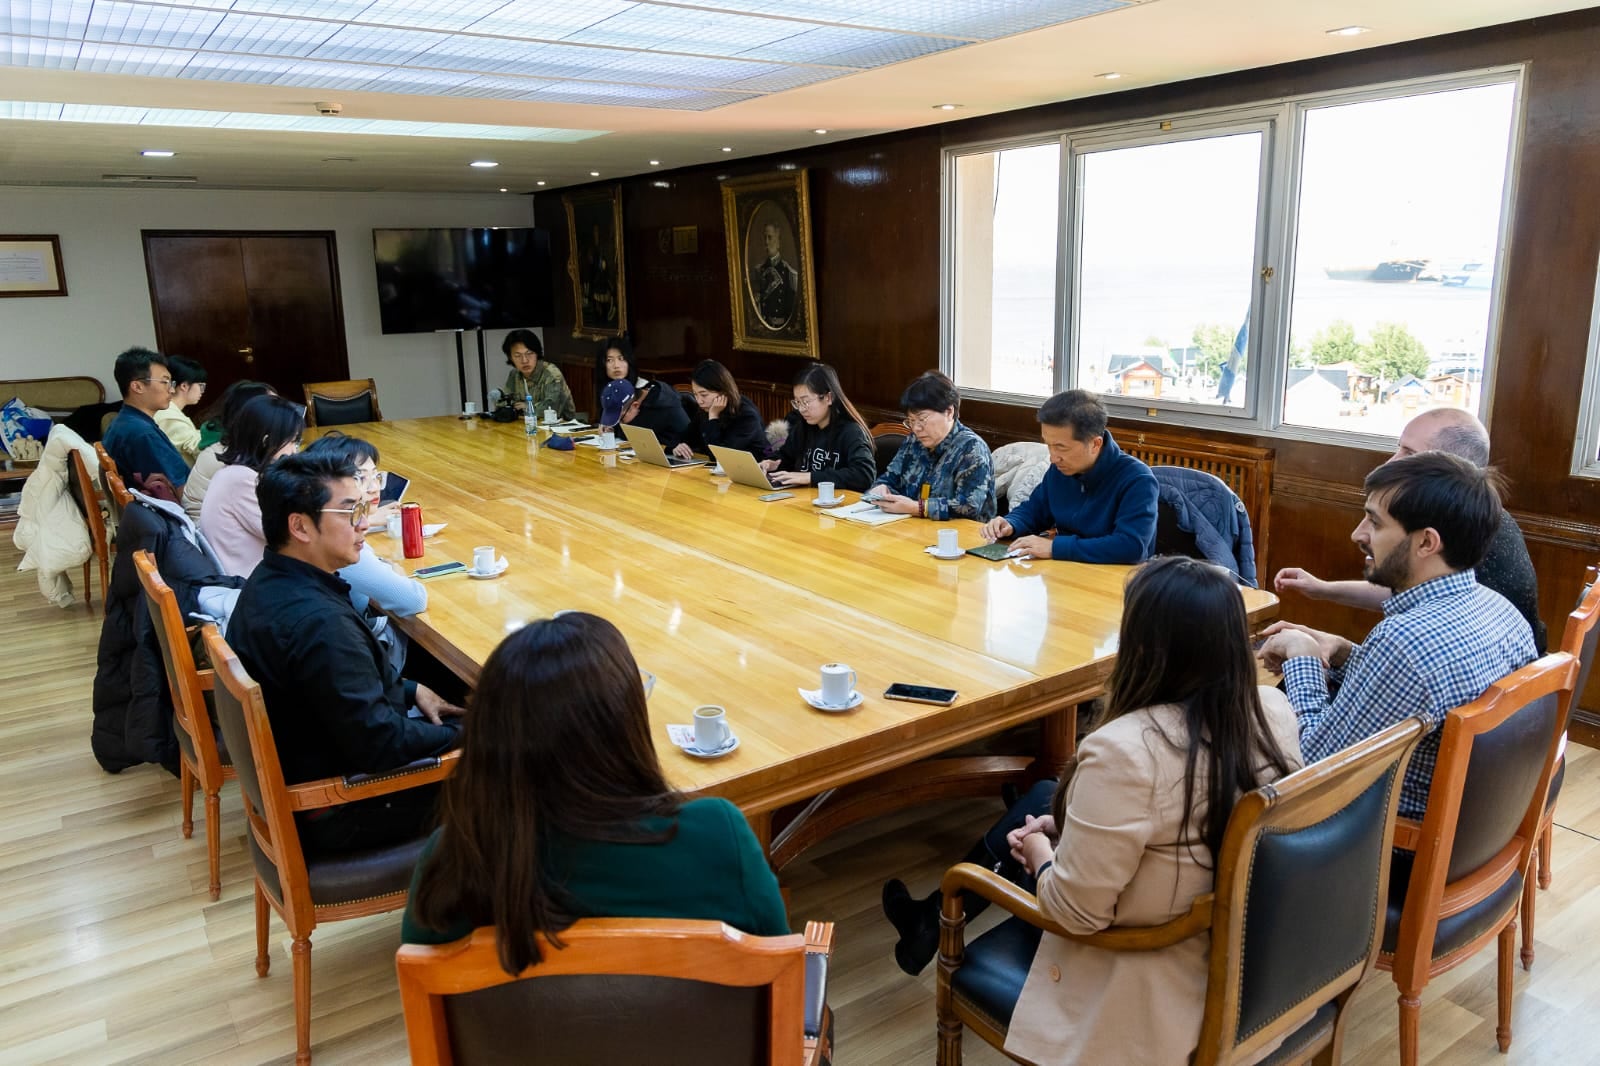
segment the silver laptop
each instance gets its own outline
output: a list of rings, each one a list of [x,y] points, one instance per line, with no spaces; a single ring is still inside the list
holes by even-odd
[[[618,426],[641,461],[662,467],[679,468],[705,465],[705,460],[700,458],[682,459],[665,451],[654,431],[646,427],[635,426],[624,423]]]
[[[736,483],[767,491],[776,488],[753,454],[749,452],[712,444],[709,449],[728,477]]]

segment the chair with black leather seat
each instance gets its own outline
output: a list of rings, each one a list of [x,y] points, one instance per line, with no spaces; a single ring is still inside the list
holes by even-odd
[[[269,906],[279,914],[291,934],[297,1066],[310,1063],[310,936],[319,923],[392,911],[405,906],[411,876],[426,839],[425,835],[391,846],[340,855],[308,858],[302,849],[294,821],[294,813],[342,805],[440,781],[453,770],[458,752],[420,760],[386,773],[323,779],[290,786],[285,783],[262,693],[213,625],[202,627],[205,648],[218,682],[213,690],[218,723],[232,753],[249,827],[246,839],[255,874],[256,973],[265,978],[271,965],[268,953]]]
[[[310,383],[303,384],[306,407],[306,426],[311,427],[325,427],[383,421],[374,378]]]
[[[396,955],[399,984],[412,1066],[609,1066],[614,1063],[648,1063],[654,1066],[814,1065],[831,1061],[831,1015],[826,1006],[826,972],[832,947],[833,923],[808,923],[804,936],[756,937],[715,921],[605,918],[580,920],[559,934],[560,948],[541,939],[542,961],[513,977],[500,968],[493,927],[478,928],[469,938],[439,946],[404,945]]]
[[[214,687],[214,670],[197,668],[191,644],[198,627],[185,627],[175,593],[160,576],[153,557],[146,549],[134,552],[133,559],[162,657],[174,709],[173,718],[179,753],[182,806],[181,834],[186,840],[193,834],[193,798],[197,783],[204,798],[209,877],[208,889],[211,900],[220,899],[220,791],[224,782],[236,777],[230,754],[214,730],[207,695]]]
[[[71,497],[81,512],[90,535],[92,556],[84,561],[84,605],[91,607],[93,602],[90,581],[91,562],[99,562],[102,611],[106,608],[109,583],[110,544],[105,515],[101,509],[100,498],[81,452],[76,447],[69,450],[69,467],[67,485]]]
[[[883,474],[907,438],[908,432],[901,423],[879,423],[872,426],[870,432],[873,439],[874,455],[877,472]]]
[[[1509,1050],[1516,921],[1578,669],[1577,659],[1563,651],[1535,660],[1492,685],[1477,700],[1450,711],[1443,724],[1424,819],[1397,819],[1395,860],[1390,873],[1387,926],[1378,966],[1392,972],[1399,991],[1399,1040],[1401,1066],[1415,1066],[1418,1060],[1420,993],[1431,978],[1468,959],[1491,939],[1498,940],[1498,1045],[1502,1052]]]
[[[1549,795],[1541,820],[1537,842],[1537,880],[1530,874],[1524,887],[1522,910],[1522,942],[1521,959],[1525,969],[1530,969],[1534,959],[1534,924],[1536,905],[1536,889],[1548,889],[1552,880],[1553,822],[1555,806],[1564,781],[1566,736],[1563,732],[1552,775]],[[1580,661],[1571,704],[1575,710],[1585,690],[1596,655],[1600,616],[1600,568],[1588,566],[1578,605],[1567,617],[1559,649],[1572,655]]]
[[[963,862],[945,875],[937,995],[939,1066],[960,1064],[963,1029],[970,1029],[991,1045],[1002,1048],[1042,932],[1110,951],[1151,951],[1208,933],[1210,941],[1208,982],[1194,1066],[1213,1066],[1249,1060],[1277,1044],[1265,1062],[1338,1062],[1349,999],[1375,959],[1383,931],[1381,921],[1400,786],[1412,753],[1426,731],[1422,719],[1413,717],[1330,757],[1243,796],[1233,810],[1216,863],[1214,891],[1196,898],[1187,914],[1156,927],[1114,927],[1088,935],[1071,934],[1043,916],[1036,897],[987,869]],[[962,892],[972,892],[1000,905],[1016,916],[965,946]]]

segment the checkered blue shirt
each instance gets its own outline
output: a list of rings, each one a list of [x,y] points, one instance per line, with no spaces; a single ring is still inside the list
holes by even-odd
[[[1285,690],[1298,716],[1301,747],[1307,764],[1329,756],[1408,717],[1422,713],[1432,728],[1412,757],[1402,788],[1399,815],[1419,819],[1425,810],[1440,739],[1440,728],[1448,711],[1478,698],[1489,685],[1536,658],[1531,629],[1521,614],[1501,595],[1478,585],[1471,569],[1433,579],[1391,597],[1384,605],[1385,617],[1337,670],[1326,670],[1317,657],[1300,656],[1284,663]],[[1329,698],[1330,680],[1339,684],[1337,694]]]

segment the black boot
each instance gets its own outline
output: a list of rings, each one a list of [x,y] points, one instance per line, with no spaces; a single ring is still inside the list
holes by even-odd
[[[882,903],[885,915],[900,935],[894,949],[897,964],[907,974],[915,976],[923,970],[938,952],[942,903],[942,893],[938,888],[922,899],[912,898],[903,881],[893,879],[885,883],[882,892]],[[981,839],[962,861],[974,863],[1010,876],[1009,869],[1017,865],[1008,857],[1003,861],[996,859]],[[967,893],[965,897],[965,915],[969,922],[988,906],[988,900]]]

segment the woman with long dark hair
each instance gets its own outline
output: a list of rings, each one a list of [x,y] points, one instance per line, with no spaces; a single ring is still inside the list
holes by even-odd
[[[788,435],[776,458],[763,463],[775,484],[790,487],[832,482],[838,489],[866,491],[876,475],[876,465],[870,432],[863,418],[847,398],[831,365],[812,362],[795,377]]]
[[[440,824],[418,862],[402,927],[403,942],[444,943],[462,938],[479,926],[495,927],[501,965],[512,974],[540,961],[539,935],[559,947],[559,933],[579,917],[712,918],[759,936],[789,932],[782,896],[761,847],[738,808],[720,798],[686,799],[668,785],[655,752],[640,672],[622,634],[610,622],[588,613],[570,612],[529,624],[502,642],[485,663],[470,703],[460,764],[443,788]]]
[[[222,455],[226,448],[226,429],[246,404],[257,396],[276,393],[272,386],[260,381],[240,380],[228,386],[207,413],[201,427],[201,447],[183,491],[182,506],[191,519],[198,523],[204,497],[209,489],[210,481],[223,466]]]
[[[767,457],[768,442],[760,414],[754,403],[741,393],[735,380],[726,367],[718,361],[707,359],[697,365],[691,374],[692,395],[699,412],[697,427],[705,446],[716,445],[750,452],[759,460]],[[673,450],[682,459],[693,458],[693,449],[686,441]]]
[[[256,486],[261,471],[274,460],[297,451],[305,426],[305,406],[274,394],[256,396],[244,405],[231,425],[222,457],[224,467],[215,474],[202,502],[199,527],[228,574],[247,578],[264,556],[266,544]]]
[[[634,398],[621,413],[621,422],[651,429],[665,450],[672,451],[680,444],[690,441],[692,431],[689,416],[675,388],[659,379],[651,379],[638,371],[632,344],[626,336],[619,335],[600,341],[596,348],[595,395],[597,408],[606,386],[614,381],[627,381],[635,388]]]
[[[1153,926],[1179,916],[1214,885],[1214,860],[1236,801],[1242,795],[1301,766],[1296,717],[1281,692],[1258,686],[1243,601],[1233,576],[1218,566],[1181,556],[1153,559],[1133,572],[1126,586],[1119,646],[1104,709],[1062,782],[1042,782],[1025,795],[967,856],[1034,890],[1044,915],[1071,932],[1085,934],[1116,926]],[[1015,1058],[1040,1064],[1185,1062],[1198,1040],[1207,976],[1207,939],[1199,936],[1156,951],[1117,953],[1045,935],[1013,918],[1017,935],[1036,941],[1033,962],[1012,1014],[1004,1049]],[[897,880],[884,889],[885,910],[902,934],[895,955],[902,967],[917,973],[937,950],[939,893],[916,902]],[[982,909],[970,895],[965,902],[969,918]]]

